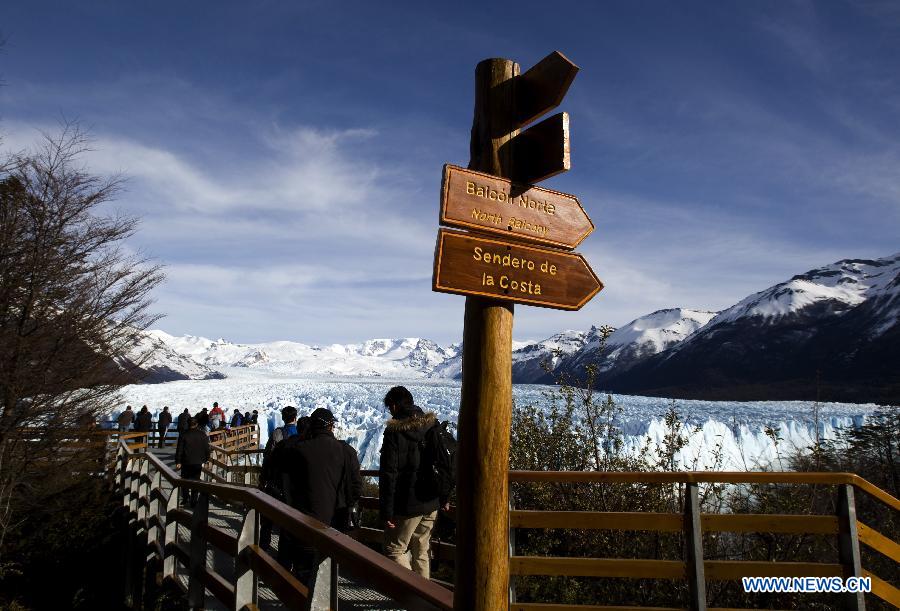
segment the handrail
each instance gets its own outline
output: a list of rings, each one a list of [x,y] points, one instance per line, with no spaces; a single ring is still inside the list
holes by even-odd
[[[869,495],[890,509],[900,512],[900,500],[854,473],[767,472],[607,472],[509,471],[509,482],[524,483],[685,484],[684,514],[660,514],[611,512],[510,510],[510,566],[512,575],[552,575],[688,579],[693,608],[705,600],[705,581],[728,580],[746,576],[841,576],[872,577],[872,595],[900,607],[900,590],[860,566],[860,542],[896,562],[900,562],[900,545],[857,520],[854,489]],[[535,529],[554,528],[559,529],[642,530],[656,532],[683,532],[686,540],[685,561],[588,558],[528,557],[515,555],[515,532],[517,528]],[[705,514],[700,513],[698,486],[704,483],[729,484],[768,484],[829,485],[838,487],[838,515]],[[839,564],[816,563],[704,560],[702,532],[754,532],[831,535],[838,538]],[[864,609],[863,595],[857,594],[848,608]],[[528,609],[559,609],[556,605],[529,602]]]
[[[837,515],[701,514],[697,506],[696,533],[706,532],[814,534],[836,536],[848,529],[853,532],[851,545],[842,551],[842,564],[814,563],[768,563],[756,561],[720,561],[702,560],[702,543],[698,543],[702,572],[707,580],[733,579],[734,575],[763,574],[781,575],[816,574],[845,576],[849,574],[872,577],[873,595],[900,606],[900,591],[859,565],[859,543],[863,544],[897,562],[900,546],[867,525],[855,520],[855,510]],[[838,486],[843,498],[853,505],[852,493],[840,488],[851,488],[867,494],[890,509],[900,510],[900,500],[854,473],[764,472],[585,472],[509,471],[510,482],[564,483],[683,484],[693,489],[702,483],[824,485]],[[683,532],[685,527],[685,514],[666,514],[514,510],[510,512],[510,528],[539,528],[666,531]],[[530,558],[515,556],[513,542],[510,561],[513,575],[535,574],[620,576],[625,566],[635,565],[634,576],[661,571],[681,579],[688,577],[689,561],[653,565],[661,560],[632,563],[600,558]],[[378,529],[363,529],[358,535],[361,540],[371,541],[378,537]],[[371,508],[377,506],[377,497],[365,497],[360,504]],[[236,467],[247,477],[258,466]],[[378,477],[378,470],[362,470],[363,477]],[[445,544],[440,556],[453,555],[452,546]],[[847,566],[857,566],[856,573]]]
[[[324,556],[334,559],[340,566],[358,574],[396,600],[412,609],[437,609],[449,611],[453,605],[451,592],[407,570],[368,547],[256,489],[240,486],[183,479],[158,457],[152,454],[132,454],[124,444],[120,444],[119,451],[123,465],[121,484],[127,505],[137,510],[144,498],[150,506],[150,491],[146,489],[149,476],[134,478],[133,469],[135,464],[142,463],[148,467],[138,467],[143,474],[151,465],[160,478],[172,485],[172,492],[177,502],[179,490],[185,488],[197,491],[206,497],[213,496],[227,502],[238,504],[278,525],[294,536],[312,545]],[[192,575],[195,579],[212,580],[220,586],[229,585],[220,582],[222,577],[199,567]],[[212,590],[221,593],[234,593],[237,587],[227,586]],[[131,485],[126,487],[126,471],[131,476]],[[180,553],[169,545],[173,559]],[[251,554],[266,555],[257,547]],[[168,496],[168,507],[173,507],[172,497]],[[144,486],[144,493],[140,494],[135,488]],[[143,520],[149,530],[149,519]],[[164,553],[168,555],[170,551],[165,548]]]
[[[890,508],[900,511],[900,500],[854,473],[836,472],[774,472],[770,471],[750,472],[608,472],[582,471],[511,471],[508,476],[510,482],[600,483],[711,483],[744,484],[752,483],[767,484],[809,484],[832,485],[849,484],[869,494]]]

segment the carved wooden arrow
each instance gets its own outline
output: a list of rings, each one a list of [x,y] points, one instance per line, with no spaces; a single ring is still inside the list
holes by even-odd
[[[441,195],[440,220],[443,224],[566,249],[574,249],[593,231],[594,226],[576,196],[526,184],[519,184],[503,178],[447,164],[444,168]]]
[[[515,120],[516,128],[524,126],[557,107],[562,101],[579,69],[575,64],[558,51],[555,51],[544,58],[523,74],[517,77],[515,84],[516,99]]]
[[[436,246],[433,280],[433,291],[482,296],[519,303],[566,310],[578,310],[604,287],[581,255],[480,237],[452,230],[440,229]]]

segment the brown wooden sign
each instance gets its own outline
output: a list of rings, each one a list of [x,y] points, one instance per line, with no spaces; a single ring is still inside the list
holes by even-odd
[[[558,51],[554,51],[521,75],[514,78],[515,83],[516,101],[514,126],[518,128],[527,124],[555,108],[561,103],[579,69],[575,64]]]
[[[519,239],[569,250],[578,246],[595,228],[576,196],[525,184],[518,184],[503,178],[447,164],[444,167],[441,194],[440,220],[442,224],[513,237]]]
[[[440,229],[436,247],[433,281],[433,291],[483,296],[525,304],[567,310],[578,310],[604,287],[581,255],[480,237],[462,232]]]
[[[500,147],[501,155],[505,155],[508,148],[512,167],[512,177],[522,183],[536,183],[571,169],[569,134],[569,120],[568,113],[562,112],[546,119],[521,132]]]

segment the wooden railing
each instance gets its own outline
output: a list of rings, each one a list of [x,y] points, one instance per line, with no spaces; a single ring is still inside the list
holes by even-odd
[[[225,450],[234,450],[248,448],[257,448],[259,444],[259,429],[257,424],[249,424],[236,427],[232,429],[218,429],[209,433],[209,439],[211,444]]]
[[[680,484],[684,486],[683,513],[559,511],[510,510],[510,545],[511,609],[519,611],[589,611],[605,607],[515,602],[515,582],[517,577],[544,575],[549,576],[687,580],[690,596],[690,609],[706,609],[706,581],[739,580],[743,576],[766,577],[871,577],[872,595],[900,609],[900,589],[862,567],[860,549],[862,544],[900,565],[900,545],[856,518],[856,495],[864,494],[893,511],[900,511],[900,501],[861,477],[847,473],[756,472],[537,472],[509,471],[509,482],[555,483],[656,484]],[[683,560],[658,560],[610,558],[575,558],[522,556],[516,555],[515,542],[517,529],[568,529],[680,533],[687,544]],[[824,485],[836,487],[838,512],[834,515],[717,514],[700,513],[699,493],[700,484],[747,484]],[[825,535],[835,537],[839,556],[835,562],[774,562],[704,559],[703,533],[755,533],[764,533]],[[433,548],[434,560],[455,564],[455,546],[437,541]],[[383,538],[383,529],[365,527],[353,534],[359,541],[378,544]],[[248,465],[232,468],[230,479],[249,482],[260,467]],[[864,596],[859,594],[848,597],[847,608],[864,609]],[[362,497],[360,507],[378,510],[378,497]],[[378,470],[363,470],[364,477],[378,477]]]
[[[127,585],[133,605],[137,605],[141,597],[144,569],[158,572],[161,581],[171,583],[182,589],[192,607],[204,607],[206,589],[228,609],[257,609],[258,583],[261,578],[289,608],[337,608],[337,568],[371,585],[408,609],[453,609],[451,592],[414,574],[360,543],[252,487],[184,480],[152,453],[134,454],[123,441],[119,446],[115,475],[115,481],[127,512],[130,534]],[[260,521],[263,517],[297,539],[315,548],[319,557],[314,579],[308,587],[279,565],[259,544]],[[209,524],[209,506],[213,499],[220,503],[239,507],[243,517],[240,533],[236,536]],[[234,560],[234,574],[230,580],[207,565],[207,549],[210,544]],[[192,512],[179,506],[180,492],[185,489],[198,491],[200,500]],[[190,537],[183,542],[179,535],[179,525],[190,530]],[[187,572],[187,584],[178,575],[179,568]]]
[[[706,609],[706,581],[737,580],[745,576],[768,577],[871,577],[873,595],[900,608],[900,590],[861,567],[860,542],[900,564],[900,545],[856,519],[856,493],[869,495],[892,510],[900,512],[900,501],[858,476],[846,473],[700,472],[649,473],[645,472],[532,472],[510,471],[509,482],[684,484],[683,513],[534,511],[510,509],[510,540],[511,610],[521,611],[596,610],[604,607],[515,602],[515,577],[536,575],[553,576],[688,580],[690,609]],[[686,546],[683,560],[658,560],[607,558],[570,558],[516,555],[516,529],[560,529],[669,532],[682,533]],[[837,515],[819,515],[703,514],[700,509],[699,488],[701,484],[760,484],[831,485],[838,489]],[[703,532],[751,532],[830,535],[837,538],[838,562],[774,562],[727,560],[704,560]],[[846,594],[845,608],[865,609],[863,594]]]
[[[209,461],[202,472],[213,482],[238,484],[250,486],[257,485],[264,451],[259,446],[259,432],[256,424],[234,429],[231,435],[222,435],[223,431],[210,434],[212,453]]]
[[[259,431],[258,424],[248,424],[233,428],[218,429],[209,433],[210,443],[226,449],[257,447],[259,442]],[[147,442],[152,447],[159,447],[160,435],[157,421],[151,421],[151,430],[143,432],[130,429],[125,433],[139,433],[147,435]],[[176,444],[179,434],[174,421],[162,434],[164,446]],[[108,420],[103,422],[104,427],[103,432],[110,434],[117,432],[117,421]]]

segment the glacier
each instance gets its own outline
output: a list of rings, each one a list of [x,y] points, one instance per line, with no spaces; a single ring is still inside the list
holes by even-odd
[[[280,408],[293,404],[303,416],[318,407],[330,408],[337,418],[335,435],[346,440],[358,451],[362,468],[377,469],[382,435],[388,415],[382,403],[383,396],[391,386],[401,384],[409,388],[419,406],[435,412],[440,420],[457,421],[461,384],[455,380],[414,378],[305,376],[236,366],[224,368],[226,379],[182,380],[159,384],[126,386],[120,392],[121,408],[128,404],[136,408],[146,404],[154,416],[166,404],[176,416],[186,407],[193,414],[216,401],[229,413],[236,407],[243,411],[259,410],[262,444],[281,422]],[[823,403],[817,404],[807,401],[756,401],[752,402],[679,400],[674,405],[686,424],[690,442],[677,455],[677,468],[688,470],[727,470],[788,469],[787,456],[815,443],[817,427],[820,439],[832,439],[839,429],[863,424],[879,407],[875,404]],[[647,443],[653,448],[661,444],[667,431],[663,416],[671,404],[671,399],[613,394],[613,398],[622,411],[619,421],[627,450],[636,452]],[[553,386],[516,384],[513,388],[513,399],[516,406],[532,405],[545,409],[550,407],[554,390]],[[767,427],[779,431],[776,439],[766,432]]]

